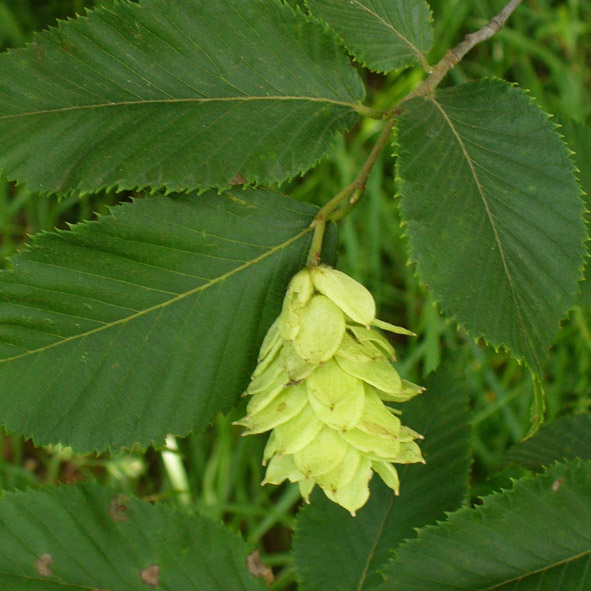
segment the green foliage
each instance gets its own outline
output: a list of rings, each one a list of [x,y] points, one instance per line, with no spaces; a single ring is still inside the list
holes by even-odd
[[[357,74],[339,50],[336,41],[315,24],[275,0],[187,0],[179,1],[147,0],[140,4],[122,2],[111,10],[101,9],[38,36],[35,45],[3,55],[0,61],[0,165],[8,177],[43,192],[88,192],[115,186],[121,189],[149,186],[173,191],[225,187],[233,183],[277,181],[306,169],[327,152],[336,133],[352,126],[356,119],[355,109],[364,92]],[[210,26],[223,21],[224,27]]]
[[[188,516],[163,505],[154,506],[134,498],[130,498],[94,484],[83,484],[75,487],[65,486],[42,492],[7,492],[0,501],[0,538],[3,542],[0,557],[0,586],[11,591],[55,591],[59,589],[116,589],[120,591],[144,591],[149,588],[172,589],[176,591],[193,591],[198,588],[213,591],[253,591],[264,589],[265,585],[247,572],[245,568],[247,549],[242,540],[221,525],[199,515]]]
[[[444,310],[451,314],[475,336],[482,336],[494,346],[504,345],[540,374],[547,350],[553,339],[558,322],[572,305],[581,275],[586,235],[580,191],[566,152],[546,115],[540,111],[518,90],[501,81],[485,80],[440,91],[432,98],[417,98],[408,103],[400,121],[398,169],[403,218],[407,224],[412,257],[416,260],[420,277],[432,290]]]
[[[517,481],[514,489],[453,513],[445,524],[415,532],[472,499],[509,486],[509,477],[562,458],[588,457],[591,355],[587,282],[571,315],[583,260],[582,204],[567,153],[554,127],[521,91],[497,79],[517,82],[560,121],[584,190],[589,194],[589,46],[591,8],[585,3],[523,2],[503,29],[456,64],[437,88],[417,87],[463,34],[481,29],[503,4],[489,0],[432,0],[434,35],[425,1],[323,0],[46,0],[0,0],[0,46],[24,44],[32,32],[93,5],[103,7],[37,36],[32,46],[0,56],[0,167],[20,184],[0,183],[0,255],[11,254],[30,234],[99,216],[98,221],[36,236],[0,279],[0,420],[16,433],[34,434],[36,443],[61,442],[81,450],[106,449],[116,453],[77,455],[63,444],[40,449],[16,434],[0,440],[0,482],[5,489],[95,477],[116,491],[94,485],[6,495],[1,514],[0,587],[10,589],[147,589],[157,573],[162,589],[248,589],[266,586],[247,575],[244,544],[222,527],[194,515],[173,512],[164,504],[206,512],[257,546],[277,576],[270,589],[295,591],[296,577],[289,551],[299,496],[297,487],[261,487],[264,439],[243,436],[231,423],[245,413],[238,395],[246,388],[262,336],[279,309],[287,281],[304,264],[322,213],[280,195],[277,186],[243,190],[228,186],[282,182],[279,191],[319,206],[338,198],[340,266],[372,289],[382,319],[411,328],[419,338],[394,337],[399,375],[429,387],[401,417],[426,437],[420,447],[428,463],[403,470],[400,498],[374,478],[371,498],[355,519],[317,494],[297,518],[295,560],[302,589],[352,590],[413,588],[478,589],[485,577],[487,588],[552,590],[588,587],[589,525],[589,462],[574,462]],[[547,416],[587,413],[560,419],[511,451],[495,472],[508,447],[526,434],[533,391],[529,372],[499,346],[536,371],[536,393],[547,392]],[[336,232],[328,223],[322,261],[335,262]],[[167,449],[119,451],[121,445],[164,443]],[[390,119],[394,122],[399,156],[388,153]],[[336,146],[330,157],[304,178],[295,177]],[[498,348],[471,341],[463,329]],[[417,265],[410,266],[405,232]],[[461,328],[444,318],[439,310],[456,318]],[[362,68],[395,72],[383,77]],[[132,497],[161,501],[153,507]],[[447,356],[453,359],[425,379]],[[120,191],[140,186],[147,194]],[[340,42],[358,64],[352,67]],[[226,193],[203,192],[213,185]],[[372,176],[355,176],[369,166]]]
[[[230,409],[244,389],[264,332],[278,311],[287,281],[304,262],[310,238],[310,223],[315,209],[264,190],[246,190],[218,195],[156,196],[120,206],[97,222],[78,225],[68,232],[40,234],[31,247],[11,260],[15,268],[0,275],[0,315],[4,327],[0,340],[0,377],[4,388],[0,404],[3,420],[8,429],[29,435],[41,444],[61,442],[82,451],[162,442],[168,432],[184,434],[199,426],[204,427],[221,411]]]
[[[505,591],[563,591],[587,588],[591,582],[589,563],[591,552],[591,461],[573,461],[565,464],[555,464],[535,478],[526,478],[516,482],[512,490],[497,493],[483,499],[483,504],[473,509],[465,508],[450,515],[445,523],[421,530],[417,539],[408,542],[398,548],[395,558],[384,571],[386,581],[378,591],[448,591],[464,589],[483,591],[494,589]]]
[[[354,57],[367,67],[378,72],[387,72],[416,64],[423,65],[427,64],[425,56],[432,44],[432,32],[429,7],[424,0],[394,0],[386,3],[376,0],[306,0],[306,4],[314,15],[323,19],[342,39],[344,44]]]
[[[467,397],[460,387],[461,380],[455,363],[450,360],[429,376],[425,383],[427,391],[404,405],[402,421],[424,436],[421,448],[426,464],[400,468],[400,497],[396,495],[377,478],[372,479],[370,501],[354,518],[341,508],[329,502],[320,494],[313,495],[309,506],[300,511],[294,544],[295,563],[303,591],[320,591],[326,589],[337,591],[359,591],[370,588],[382,580],[377,572],[385,565],[390,551],[405,539],[414,535],[414,529],[443,518],[446,511],[457,509],[468,493],[470,434],[468,419]]]
[[[544,426],[532,438],[513,447],[503,459],[503,464],[516,464],[534,470],[538,470],[543,466],[565,459],[583,458],[591,461],[591,415],[577,415],[568,417],[563,417],[550,424]]]

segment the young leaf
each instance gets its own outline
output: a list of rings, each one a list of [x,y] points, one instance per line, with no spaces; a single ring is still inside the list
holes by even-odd
[[[267,182],[281,180],[306,169],[327,152],[336,133],[352,126],[356,119],[355,109],[364,94],[360,79],[333,37],[320,26],[276,0],[145,0],[140,3],[119,2],[111,9],[99,9],[38,36],[34,45],[0,56],[0,167],[7,176],[40,191],[95,191],[102,187],[118,185],[119,189],[150,186],[176,190],[228,186],[234,182]]]
[[[313,14],[323,19],[342,39],[344,44],[354,57],[367,67],[375,71],[384,73],[416,64],[428,67],[425,57],[432,43],[431,13],[425,0],[389,0],[385,2],[378,0],[306,0],[307,5]]]
[[[583,263],[586,233],[583,218],[583,205],[567,150],[545,115],[518,89],[498,80],[485,80],[439,91],[433,96],[409,101],[399,123],[399,157],[397,167],[403,217],[406,221],[411,251],[422,280],[429,285],[444,310],[453,315],[475,336],[482,336],[494,346],[506,346],[538,374],[561,318],[573,303]]]
[[[14,269],[0,273],[0,415],[7,429],[31,436],[40,444],[61,442],[82,451],[161,442],[168,433],[184,434],[206,426],[218,412],[229,409],[246,387],[263,334],[279,311],[287,282],[305,263],[312,232],[309,227],[316,208],[267,191],[250,189],[223,194],[155,196],[118,207],[97,222],[78,224],[69,232],[45,233],[35,238],[32,245],[12,260]]]
[[[154,588],[181,591],[204,589],[211,591],[255,591],[267,588],[263,582],[249,574],[246,567],[247,548],[241,538],[221,525],[197,514],[188,515],[176,511],[165,505],[152,505],[135,498],[129,498],[94,484],[82,484],[75,487],[65,486],[44,491],[8,492],[0,501],[0,588],[12,591],[56,591],[60,589],[87,590],[147,591]]]
[[[531,439],[516,445],[506,454],[502,461],[503,464],[517,464],[533,470],[538,470],[543,466],[564,459],[573,459],[577,457],[591,460],[591,415],[586,414],[560,418],[552,423],[542,427]]]
[[[370,500],[354,517],[318,493],[312,495],[311,504],[300,511],[294,544],[295,566],[304,591],[323,591],[330,589],[341,591],[360,591],[371,587],[382,580],[377,571],[387,562],[389,551],[406,538],[414,535],[414,529],[443,518],[445,513],[459,507],[468,490],[469,454],[469,433],[467,397],[458,387],[460,380],[459,372],[449,363],[443,365],[426,380],[427,391],[404,405],[403,422],[425,436],[420,445],[426,464],[398,467],[401,481],[399,498],[375,476],[372,481]]]
[[[398,547],[395,558],[384,571],[386,581],[378,591],[452,591],[463,590],[480,591],[497,590],[502,591],[567,591],[588,589],[591,585],[591,502],[591,461],[575,461],[551,466],[540,477],[519,479],[512,490],[487,496],[482,505],[474,509],[464,508],[449,516],[447,521],[435,527],[428,527],[419,532],[418,538]]]

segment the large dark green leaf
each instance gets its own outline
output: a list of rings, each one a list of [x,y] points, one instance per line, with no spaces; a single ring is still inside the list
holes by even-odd
[[[591,415],[578,415],[569,417],[563,417],[550,424],[544,426],[530,439],[514,446],[503,459],[503,464],[517,464],[533,470],[539,470],[542,466],[547,465],[559,460],[572,459],[578,457],[591,460]]]
[[[419,532],[419,537],[399,547],[393,560],[384,571],[386,581],[378,591],[556,591],[583,591],[591,587],[591,461],[574,461],[549,467],[541,476],[518,480],[512,490],[486,497],[481,507],[462,509],[451,515],[446,522],[436,527],[428,527]]]
[[[370,501],[354,517],[319,493],[312,495],[312,503],[300,512],[294,544],[296,567],[303,591],[358,591],[369,588],[382,580],[377,571],[386,563],[390,550],[406,538],[414,535],[414,529],[443,518],[446,512],[459,507],[468,490],[469,454],[469,430],[467,398],[461,389],[461,377],[450,365],[444,364],[426,380],[427,392],[402,406],[402,421],[424,435],[425,439],[420,445],[427,464],[414,466],[400,467],[401,489],[399,498],[376,477],[372,480]]]
[[[149,186],[178,190],[228,186],[233,181],[279,181],[306,169],[329,150],[336,132],[349,128],[356,120],[355,108],[364,95],[360,79],[333,37],[319,26],[277,0],[145,0],[141,3],[119,2],[111,9],[99,9],[38,36],[34,45],[0,56],[0,166],[6,175],[41,191],[93,191],[101,187],[117,185],[121,188]]]
[[[433,96],[409,101],[399,123],[399,154],[397,173],[401,180],[402,210],[407,226],[412,258],[416,261],[420,277],[431,289],[444,310],[453,315],[475,336],[481,336],[494,346],[505,346],[538,373],[561,319],[574,302],[583,263],[586,236],[580,192],[567,151],[547,117],[517,88],[499,80],[485,80],[439,91]]]
[[[432,42],[431,14],[427,3],[423,0],[306,0],[307,5],[313,14],[321,18],[339,34],[348,50],[362,63],[370,69],[380,72],[387,72],[415,64],[427,65],[425,55],[430,49]]]
[[[316,208],[267,191],[232,191],[220,196],[214,193],[172,197],[154,196],[112,209],[112,214],[94,222],[77,225],[69,232],[46,233],[35,238],[31,247],[11,260],[15,269],[0,273],[0,419],[8,430],[32,436],[40,444],[61,442],[82,451],[162,441],[167,433],[184,434],[207,425],[217,413],[231,407],[244,389],[264,332],[278,312],[289,277],[304,265],[311,235],[309,226]]]
[[[0,501],[0,587],[5,591],[61,591],[65,590],[104,591],[145,591],[155,588],[164,591],[253,591],[265,589],[265,585],[246,571],[246,546],[240,538],[219,524],[198,515],[185,515],[163,505],[151,505],[136,499],[129,499],[99,486],[86,484],[74,487],[64,486],[41,492],[13,492],[5,494]]]

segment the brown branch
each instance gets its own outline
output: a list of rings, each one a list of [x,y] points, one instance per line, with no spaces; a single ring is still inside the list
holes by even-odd
[[[506,6],[481,29],[477,31],[466,35],[463,41],[455,47],[447,52],[445,56],[434,66],[430,75],[416,88],[402,99],[397,105],[420,96],[426,96],[432,93],[448,72],[452,68],[476,45],[490,38],[502,28],[509,17],[517,7],[524,0],[510,0]]]
[[[488,39],[498,32],[502,28],[509,17],[512,13],[523,0],[511,0],[503,9],[500,13],[490,20],[488,24],[479,31],[466,35],[465,40],[452,50],[459,61],[463,58],[465,54],[477,44]]]

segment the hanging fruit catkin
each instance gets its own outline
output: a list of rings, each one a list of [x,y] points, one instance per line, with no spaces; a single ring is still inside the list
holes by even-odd
[[[398,474],[393,464],[423,462],[421,452],[414,440],[422,437],[401,423],[397,412],[383,402],[404,402],[423,391],[422,387],[401,379],[391,363],[395,350],[375,326],[399,334],[413,334],[405,329],[377,320],[374,299],[366,288],[342,272],[324,266],[303,269],[292,278],[279,316],[270,328],[261,346],[257,365],[246,393],[251,396],[245,417],[237,423],[247,428],[245,435],[272,431],[263,455],[267,469],[264,483],[278,484],[286,480],[298,483],[302,495],[307,501],[315,484],[322,488],[327,497],[354,514],[369,498],[369,481],[374,471],[398,494],[399,488]]]

